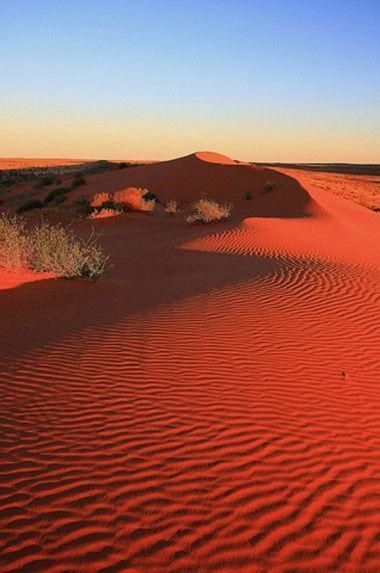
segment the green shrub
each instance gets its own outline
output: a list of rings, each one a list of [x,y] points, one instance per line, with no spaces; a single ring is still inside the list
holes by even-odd
[[[46,204],[53,202],[53,201],[56,202],[57,198],[62,198],[61,202],[65,200],[67,198],[66,195],[69,190],[68,188],[62,187],[58,187],[58,188],[51,190],[45,199],[44,202]]]
[[[52,184],[56,181],[56,177],[52,175],[47,175],[35,183],[34,188],[37,189],[41,189]]]
[[[79,174],[73,179],[72,184],[72,188],[75,188],[85,184],[86,183],[86,179],[80,174]]]
[[[31,210],[38,209],[42,208],[44,206],[42,202],[36,199],[32,199],[27,201],[24,204],[17,208],[17,213],[20,214]]]

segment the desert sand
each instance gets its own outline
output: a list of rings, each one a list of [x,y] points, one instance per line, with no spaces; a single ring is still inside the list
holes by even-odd
[[[203,152],[175,160],[88,176],[87,184],[73,191],[73,199],[130,185],[145,186],[164,200],[177,199],[183,207],[202,194],[235,204],[231,220],[219,224],[186,226],[181,214],[170,218],[160,211],[151,215],[135,213],[74,223],[81,234],[95,228],[113,263],[105,277],[95,282],[24,276],[0,272],[0,309],[1,331],[0,370],[2,463],[0,469],[1,571],[108,572],[184,572],[229,571],[260,572],[378,572],[380,567],[379,537],[380,401],[379,391],[380,323],[379,284],[379,214],[329,193],[309,181],[307,185],[282,172],[235,161],[215,153]],[[275,185],[271,193],[262,194],[263,184],[270,179]]]

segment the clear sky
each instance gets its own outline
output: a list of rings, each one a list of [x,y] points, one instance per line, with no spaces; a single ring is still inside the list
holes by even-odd
[[[242,160],[273,161],[336,161],[380,163],[380,0],[27,0],[0,0],[0,156],[107,158],[170,158],[201,150],[213,150]]]

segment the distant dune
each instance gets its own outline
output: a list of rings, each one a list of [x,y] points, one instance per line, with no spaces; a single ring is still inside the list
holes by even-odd
[[[4,456],[0,469],[0,512],[2,520],[1,571],[204,572],[378,572],[380,561],[378,538],[379,499],[378,490],[380,431],[379,417],[380,285],[379,215],[324,190],[317,182],[238,161],[210,152],[200,152],[173,160],[89,175],[84,185],[70,192],[70,201],[130,185],[147,187],[163,200],[176,198],[184,212],[169,218],[159,205],[153,214],[130,213],[99,220],[75,219],[72,226],[80,235],[96,231],[113,264],[104,278],[94,283],[84,280],[14,280],[0,270],[0,312],[2,339],[0,352],[1,432]],[[184,217],[190,201],[202,195],[235,204],[231,220],[219,224],[186,226]],[[20,190],[10,192],[17,205]],[[265,194],[266,181],[274,184]]]

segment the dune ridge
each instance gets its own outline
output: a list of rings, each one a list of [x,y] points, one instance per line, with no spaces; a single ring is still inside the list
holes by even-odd
[[[240,571],[253,572],[324,571],[379,571],[380,555],[378,539],[380,444],[378,376],[380,350],[379,251],[374,248],[379,222],[377,215],[317,189],[306,189],[285,177],[273,193],[237,204],[231,221],[211,227],[185,227],[168,218],[133,216],[95,221],[114,264],[109,276],[95,284],[52,280],[28,284],[0,292],[3,343],[0,355],[1,431],[5,460],[0,469],[0,513],[4,531],[0,561],[2,571],[114,571]],[[190,164],[201,161],[210,177],[210,191],[219,179],[213,170],[226,167],[222,159],[212,156],[210,161],[191,156],[171,165],[183,175]],[[261,169],[236,165],[235,187],[225,184],[217,198],[232,194]],[[128,169],[133,174],[98,175],[98,188],[117,177],[151,177],[153,166]],[[168,173],[167,164],[157,164],[155,174]],[[186,181],[177,193],[190,198]]]

